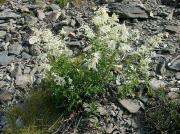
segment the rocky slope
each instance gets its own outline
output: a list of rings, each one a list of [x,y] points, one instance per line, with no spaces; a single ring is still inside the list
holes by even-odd
[[[1,129],[6,123],[3,111],[8,105],[22,101],[24,96],[27,96],[30,89],[41,82],[43,70],[40,68],[41,64],[45,62],[42,57],[42,55],[45,51],[38,45],[33,45],[28,38],[32,35],[32,28],[35,27],[40,28],[44,27],[52,29],[53,32],[56,33],[63,28],[67,32],[66,43],[73,51],[76,54],[86,49],[87,45],[82,34],[78,29],[83,23],[88,23],[89,18],[93,15],[93,10],[97,7],[93,4],[82,4],[81,8],[77,8],[71,5],[71,4],[62,10],[58,5],[40,1],[30,2],[27,0],[11,0],[0,6],[0,100],[1,104],[0,123]],[[180,97],[180,16],[180,2],[177,0],[113,0],[107,1],[105,0],[98,1],[99,6],[104,6],[108,8],[110,14],[115,13],[119,15],[120,21],[125,23],[128,26],[140,30],[143,34],[140,40],[143,42],[147,35],[155,35],[159,33],[165,33],[166,37],[160,47],[156,48],[152,57],[154,63],[153,65],[151,85],[155,91],[161,88],[165,88],[167,91],[167,97],[173,100],[178,100]],[[142,127],[143,123],[140,117],[148,98],[142,94],[139,98],[122,100],[118,102],[114,101],[112,96],[104,97],[100,100],[96,100],[99,104],[99,111],[101,115],[100,125],[100,129],[96,130],[91,130],[91,122],[97,119],[87,119],[81,118],[80,128],[83,128],[84,124],[88,123],[89,127],[87,129],[81,129],[76,133],[111,133],[115,134],[122,133],[146,133],[147,130]],[[71,133],[71,129],[62,130],[63,126],[59,128],[59,132]]]

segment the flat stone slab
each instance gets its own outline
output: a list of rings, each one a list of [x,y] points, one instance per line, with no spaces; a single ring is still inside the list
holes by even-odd
[[[180,33],[180,26],[172,25],[167,25],[165,29],[167,31],[173,33]]]
[[[171,61],[168,65],[168,69],[176,71],[180,71],[180,55],[178,56]]]
[[[14,60],[14,56],[8,56],[7,54],[3,53],[1,54],[0,55],[0,65],[6,65],[10,63]]]
[[[131,113],[135,113],[138,112],[141,107],[138,101],[137,100],[129,99],[122,99],[124,100],[119,100],[120,104]]]
[[[16,19],[21,17],[21,15],[15,13],[10,10],[6,9],[2,12],[0,12],[0,19]]]
[[[119,18],[139,18],[146,19],[150,17],[149,14],[144,7],[139,5],[133,4],[126,4],[126,5],[119,3],[109,3],[107,7],[110,11],[111,12],[116,14],[119,15]]]

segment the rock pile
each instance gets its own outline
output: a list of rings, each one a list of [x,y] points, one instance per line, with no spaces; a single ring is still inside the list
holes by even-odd
[[[67,34],[65,38],[66,45],[72,49],[75,54],[86,50],[87,44],[82,33],[78,29],[84,22],[88,23],[89,18],[93,15],[93,7],[90,8],[88,4],[82,6],[81,10],[70,6],[62,9],[57,5],[46,2],[40,3],[36,2],[31,4],[28,0],[10,0],[5,4],[0,7],[0,94],[1,110],[6,106],[21,100],[31,87],[41,82],[43,70],[38,67],[44,62],[40,57],[44,52],[38,45],[34,45],[29,39],[33,32],[32,27],[40,28],[43,27],[49,28],[56,34],[63,28]],[[179,99],[180,87],[180,19],[179,15],[180,13],[179,0],[174,0],[173,3],[168,1],[162,0],[111,0],[107,2],[106,0],[100,0],[99,3],[109,9],[110,14],[115,13],[119,15],[120,20],[130,27],[138,29],[143,33],[141,39],[142,43],[147,36],[155,35],[159,33],[165,33],[166,36],[160,48],[156,48],[152,58],[154,62],[153,67],[151,85],[154,90],[158,90],[160,88],[165,88],[168,92],[167,96],[172,100]],[[135,123],[133,114],[123,114],[122,106],[131,113],[137,113],[139,110],[146,101],[142,101],[141,99],[133,100],[129,99],[119,101],[122,107],[111,102],[105,105],[101,105],[100,112],[102,116],[101,125],[101,132],[108,133],[138,133],[138,123]],[[0,111],[0,129],[5,125],[4,114]],[[108,121],[108,124],[105,120],[105,114]]]

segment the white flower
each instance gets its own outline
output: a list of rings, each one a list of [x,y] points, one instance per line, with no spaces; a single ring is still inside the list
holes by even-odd
[[[111,18],[111,20],[115,22],[119,22],[118,16],[114,13],[113,14]]]
[[[80,28],[83,28],[85,31],[86,36],[91,39],[92,38],[96,37],[95,36],[95,35],[92,29],[87,25],[84,25]]]
[[[50,71],[52,67],[51,65],[47,63],[43,63],[42,66],[44,67],[45,71]]]
[[[40,40],[38,36],[31,36],[29,40],[29,44],[34,44],[40,41]]]
[[[116,85],[119,85],[117,86],[121,85],[121,81],[120,83],[121,79],[120,81],[120,75],[117,75],[116,80]]]
[[[146,74],[149,75],[149,67],[150,69],[149,64],[151,63],[151,59],[148,57],[145,58],[141,60],[140,61],[140,70],[141,72]]]
[[[63,27],[62,30],[60,32],[61,35],[66,35],[66,32]]]
[[[53,33],[48,29],[43,29],[37,30],[39,29],[34,29],[34,34],[35,35],[31,36],[30,40],[29,40],[31,44],[37,43],[38,42],[44,51],[45,51],[49,54],[55,57],[56,58],[57,58],[61,55],[63,51],[67,52],[67,48],[66,48],[64,43],[60,36],[61,35],[53,35]]]
[[[160,34],[156,35],[152,37],[149,39],[147,39],[146,44],[149,46],[154,47],[158,47],[158,46],[162,41],[163,34]]]
[[[113,49],[114,50],[116,48],[117,42],[113,40],[111,40],[107,42],[109,48]]]
[[[100,54],[99,50],[98,52],[96,52],[92,54],[93,56],[93,58],[88,61],[88,68],[89,70],[92,69],[97,71],[97,67],[96,69],[98,63],[100,59],[101,54]]]
[[[128,31],[128,29],[125,25],[124,23],[123,25],[119,26],[118,30],[122,33],[121,34],[119,38],[120,38],[122,42],[127,42],[128,39],[130,35]]]
[[[93,19],[93,23],[98,26],[101,26],[107,23],[109,18],[107,11],[107,8],[103,7],[101,7],[101,9],[100,7],[98,11],[96,11],[96,15]]]
[[[65,77],[61,77],[54,73],[52,73],[52,74],[54,78],[54,82],[57,84],[55,85],[64,86],[66,84]]]
[[[119,50],[123,52],[130,52],[132,49],[133,48],[129,45],[125,43],[120,43],[120,45]]]
[[[133,71],[136,71],[137,70],[136,67],[135,67],[132,65],[130,65],[130,69]]]
[[[51,31],[48,29],[46,29],[42,31],[41,36],[43,42],[48,42],[53,39],[53,35]]]
[[[131,30],[131,32],[130,36],[131,40],[139,40],[140,36],[140,34],[139,30],[135,29],[133,30]]]
[[[73,81],[69,76],[68,81],[70,85],[71,85]]]
[[[105,25],[99,28],[100,35],[101,34],[102,35],[106,34],[111,31],[111,27],[109,25]]]

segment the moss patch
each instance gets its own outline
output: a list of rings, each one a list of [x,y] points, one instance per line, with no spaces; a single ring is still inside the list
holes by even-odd
[[[156,131],[158,133],[170,133],[175,134],[180,131],[180,121],[179,123],[180,117],[180,105],[179,101],[174,101],[168,100],[164,92],[161,91],[160,93],[160,91],[156,93],[154,98],[149,102],[149,107],[146,111],[146,119],[152,129]]]
[[[6,131],[7,134],[45,134],[50,132],[51,131],[49,128],[53,129],[52,125],[55,126],[54,123],[58,119],[59,122],[62,121],[57,118],[61,117],[61,109],[57,108],[55,105],[54,99],[51,97],[51,93],[43,91],[38,91],[38,92],[33,94],[30,98],[26,100],[26,102],[22,105],[15,106],[8,110],[7,114],[9,126]],[[20,119],[20,121],[22,125],[19,126],[17,123],[17,119]]]
[[[0,5],[6,2],[6,0],[0,0]]]

